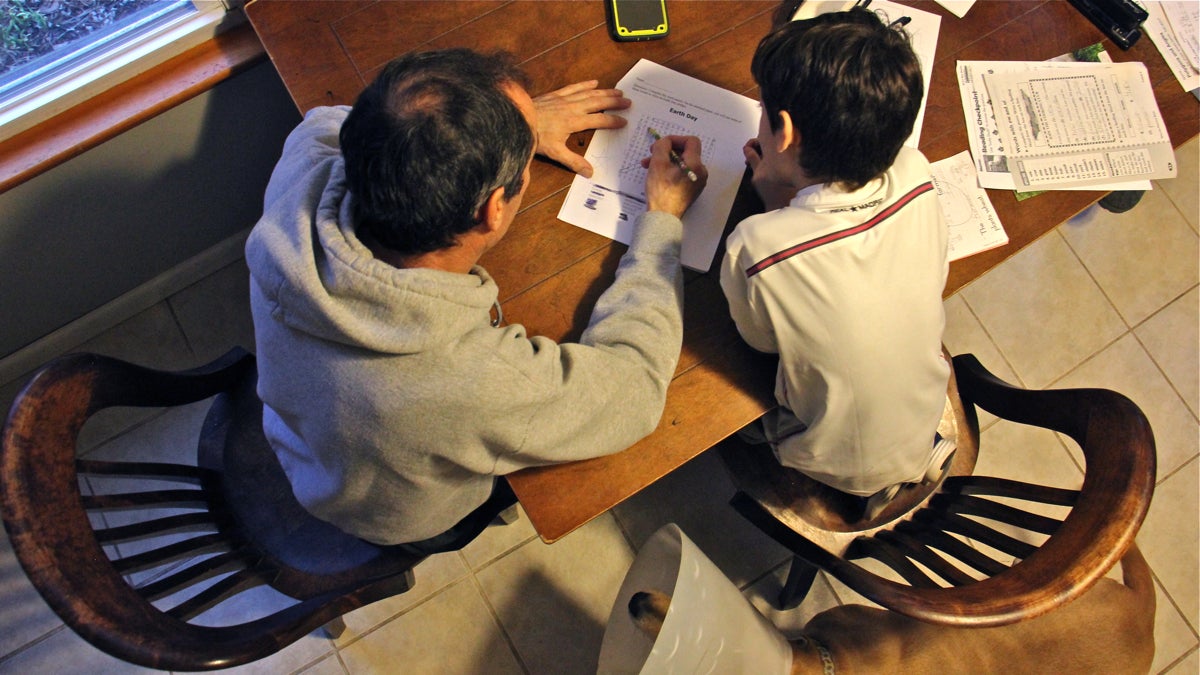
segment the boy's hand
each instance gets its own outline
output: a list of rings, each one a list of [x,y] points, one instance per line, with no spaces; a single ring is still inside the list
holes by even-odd
[[[743,150],[746,161],[752,172],[752,184],[762,200],[767,211],[775,210],[788,205],[799,190],[799,186],[795,184],[792,177],[772,170],[771,166],[777,166],[778,162],[764,162],[760,145],[758,139],[751,139],[744,145]]]
[[[568,148],[565,142],[572,133],[593,129],[611,129],[624,127],[627,121],[619,116],[604,113],[603,111],[628,108],[632,102],[615,89],[597,89],[598,81],[590,80],[566,86],[533,99],[537,113],[538,141],[537,153],[562,164],[571,170],[585,177],[591,177],[593,169],[589,162]]]
[[[707,182],[708,172],[701,159],[701,141],[695,136],[666,136],[655,142],[651,147],[651,157],[642,161],[648,170],[646,181],[646,191],[648,210],[662,211],[681,217],[703,190]],[[671,150],[675,150],[684,162],[697,176],[697,181],[692,181],[670,156]]]

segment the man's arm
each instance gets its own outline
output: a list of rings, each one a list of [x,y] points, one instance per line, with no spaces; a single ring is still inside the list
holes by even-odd
[[[502,458],[496,468],[502,473],[531,465],[582,459],[620,451],[653,431],[662,414],[667,388],[674,374],[682,341],[682,305],[683,279],[679,259],[683,225],[679,218],[704,188],[708,173],[701,161],[699,139],[672,137],[655,142],[649,162],[646,185],[649,210],[638,221],[631,244],[621,260],[613,283],[597,301],[587,328],[577,344],[553,345],[543,338],[532,338],[533,358],[545,358],[551,367],[543,373],[553,382],[554,394],[545,399],[529,422],[527,437],[515,456]],[[669,157],[673,147],[700,178],[691,182]]]

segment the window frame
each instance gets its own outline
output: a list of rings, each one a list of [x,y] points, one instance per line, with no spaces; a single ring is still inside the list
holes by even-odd
[[[148,23],[132,35],[121,37],[120,28],[110,45],[99,44],[85,47],[82,53],[70,53],[46,69],[48,73],[35,79],[26,89],[0,101],[0,141],[9,138],[175,56],[215,36],[230,16],[224,0],[190,0],[195,9],[185,14],[176,12]]]
[[[43,108],[27,127],[6,136],[0,135],[0,194],[176,105],[185,101],[265,59],[265,51],[240,7],[241,0],[230,0],[239,6],[223,13],[223,18],[211,25],[212,32],[201,32],[193,41],[177,44],[136,68],[95,84],[72,103]]]

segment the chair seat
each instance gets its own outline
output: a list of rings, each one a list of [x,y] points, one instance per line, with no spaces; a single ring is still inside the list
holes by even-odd
[[[186,372],[163,372],[92,354],[66,355],[38,371],[14,401],[0,438],[0,505],[13,550],[32,584],[66,624],[99,649],[136,665],[178,671],[233,667],[263,658],[356,608],[410,589],[413,567],[421,557],[362,541],[308,514],[296,501],[279,464],[261,432],[261,405],[255,394],[255,360],[237,349],[207,366]],[[175,406],[215,397],[200,438],[196,465],[75,459],[76,439],[87,418],[109,406]],[[244,592],[266,584],[296,600],[282,607],[251,601],[224,612]],[[261,615],[245,617],[247,607]]]
[[[351,535],[309,513],[296,499],[283,469],[265,437],[262,424],[262,404],[256,393],[256,371],[250,369],[237,384],[216,398],[206,418],[198,450],[200,466],[217,470],[222,475],[220,491],[236,525],[236,534],[262,552],[279,571],[268,580],[271,586],[291,597],[305,599],[358,584],[364,579],[404,573],[420,560],[390,547],[380,546]]]
[[[749,448],[731,439],[719,449],[738,491],[731,502],[735,510],[796,554],[779,603],[786,608],[799,602],[819,568],[885,608],[922,620],[959,626],[995,626],[1037,616],[1082,594],[1117,562],[1133,540],[1150,504],[1155,478],[1154,438],[1144,414],[1131,401],[1115,392],[1094,389],[1034,391],[1013,387],[994,377],[971,355],[955,356],[950,392],[958,431],[958,448],[947,477],[935,486],[913,487],[871,521],[848,519],[847,496],[780,466],[768,448]],[[1086,468],[1082,489],[1074,490],[1039,485],[1037,475],[1021,480],[972,475],[979,449],[976,406],[1002,418],[1057,431],[1075,440],[1084,453]],[[881,576],[858,562],[870,558],[890,572]]]

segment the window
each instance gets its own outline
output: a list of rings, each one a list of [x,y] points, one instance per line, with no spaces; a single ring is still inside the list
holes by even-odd
[[[227,12],[231,0],[1,0],[0,5],[0,29],[4,43],[3,62],[0,66],[0,139],[8,138],[208,39],[227,24]]]

